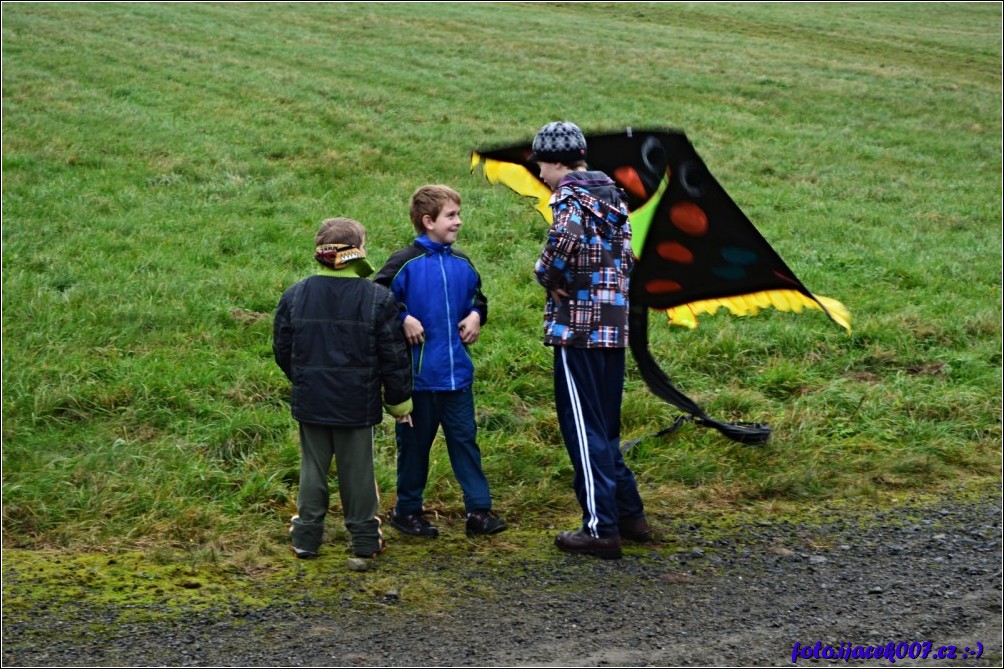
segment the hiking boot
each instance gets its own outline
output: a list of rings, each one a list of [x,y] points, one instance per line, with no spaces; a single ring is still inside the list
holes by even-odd
[[[466,533],[469,535],[488,535],[498,533],[507,529],[507,524],[501,519],[492,510],[479,510],[468,513],[466,524]]]
[[[621,519],[618,524],[621,538],[636,542],[643,543],[650,542],[652,537],[650,528],[644,516],[636,519]]]
[[[568,553],[590,555],[604,559],[620,559],[622,555],[620,537],[616,536],[596,538],[580,529],[573,532],[563,531],[558,533],[555,538],[555,544],[559,550]]]
[[[432,525],[424,518],[422,513],[407,515],[400,515],[395,511],[392,510],[388,517],[390,525],[404,534],[417,537],[434,538],[438,536],[438,528]]]

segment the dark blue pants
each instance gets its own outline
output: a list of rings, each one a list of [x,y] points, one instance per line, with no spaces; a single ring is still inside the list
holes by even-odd
[[[466,512],[491,509],[492,505],[488,482],[482,470],[480,450],[477,445],[473,391],[471,387],[458,391],[419,391],[413,393],[412,427],[398,423],[396,429],[398,454],[397,461],[397,490],[396,513],[403,515],[417,514],[422,510],[424,489],[427,483],[430,450],[440,425],[442,426],[451,466],[462,491]]]
[[[583,513],[583,528],[596,538],[619,535],[618,520],[643,517],[644,509],[633,473],[627,466],[620,451],[620,418],[625,368],[625,349],[591,349],[567,347],[554,347],[554,387],[558,421],[574,471],[573,487]]]

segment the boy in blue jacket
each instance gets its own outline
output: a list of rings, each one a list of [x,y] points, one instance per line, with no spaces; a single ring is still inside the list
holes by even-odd
[[[462,490],[467,518],[467,534],[494,534],[508,527],[493,511],[489,486],[482,469],[480,451],[477,444],[473,390],[474,366],[467,347],[478,340],[481,327],[487,320],[487,301],[481,290],[481,279],[468,257],[453,247],[462,223],[460,216],[461,199],[458,193],[447,186],[431,185],[417,189],[410,201],[410,217],[418,236],[412,245],[393,254],[373,280],[391,289],[400,305],[399,316],[407,343],[412,347],[414,382],[412,424],[397,424],[397,502],[388,519],[392,527],[410,536],[438,537],[438,529],[423,517],[423,495],[428,476],[430,450],[438,429],[442,425],[451,465]]]
[[[335,458],[345,524],[351,536],[354,555],[358,558],[373,558],[385,548],[377,515],[379,503],[374,470],[373,426],[381,422],[384,408],[400,422],[410,422],[412,374],[409,352],[400,328],[397,303],[390,291],[365,279],[374,271],[365,257],[365,230],[359,222],[346,218],[325,219],[315,238],[317,273],[284,291],[274,317],[273,358],[292,383],[292,413],[300,427],[301,464],[297,508],[290,531],[293,550],[298,558],[315,558],[322,543],[324,522],[329,504],[328,471]]]

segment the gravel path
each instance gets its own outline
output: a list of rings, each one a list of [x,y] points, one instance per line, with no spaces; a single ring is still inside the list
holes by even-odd
[[[200,613],[181,620],[173,616],[155,624],[115,623],[118,612],[77,606],[54,611],[41,604],[28,623],[3,623],[3,666],[433,666],[791,666],[795,642],[806,649],[796,664],[888,665],[887,644],[906,655],[895,666],[1002,666],[1001,503],[995,499],[901,508],[864,519],[847,512],[834,512],[812,527],[782,522],[763,522],[736,529],[728,539],[712,539],[704,528],[654,517],[656,528],[680,538],[672,552],[656,544],[612,562],[555,553],[550,570],[514,568],[506,575],[483,573],[467,564],[464,577],[501,594],[488,601],[475,601],[446,613],[418,615],[395,603],[393,590],[379,606],[332,609],[305,596],[302,602],[254,610]],[[883,646],[882,659],[810,659],[818,642],[835,650],[865,653],[868,645]]]

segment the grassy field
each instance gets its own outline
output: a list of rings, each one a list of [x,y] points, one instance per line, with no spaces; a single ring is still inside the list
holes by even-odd
[[[299,456],[287,382],[271,358],[271,314],[283,289],[312,271],[312,237],[323,217],[356,217],[369,229],[368,251],[377,266],[412,237],[406,206],[412,190],[426,183],[449,183],[464,195],[461,242],[483,275],[492,315],[474,351],[480,440],[497,507],[516,529],[575,523],[570,469],[553,414],[549,350],[541,345],[543,294],[531,275],[547,227],[528,202],[468,171],[470,150],[528,140],[546,121],[569,118],[589,132],[634,127],[681,127],[724,187],[809,289],[846,303],[855,318],[850,336],[818,314],[765,313],[754,318],[704,317],[695,332],[653,322],[654,350],[678,385],[718,419],[768,421],[775,431],[768,445],[748,448],[691,425],[665,438],[643,440],[628,457],[649,507],[679,516],[707,507],[762,510],[836,500],[866,506],[967,484],[999,482],[1001,467],[1001,9],[999,4],[613,4],[595,3],[459,4],[3,4],[3,539],[5,548],[150,549],[267,553],[286,549],[285,524],[294,511]],[[645,437],[668,424],[678,412],[651,395],[630,364],[622,425],[625,438]],[[443,447],[435,448],[427,506],[447,517],[459,517],[463,505]],[[378,474],[385,509],[393,502],[395,448],[390,418],[377,428]],[[339,508],[328,522],[338,547]]]

